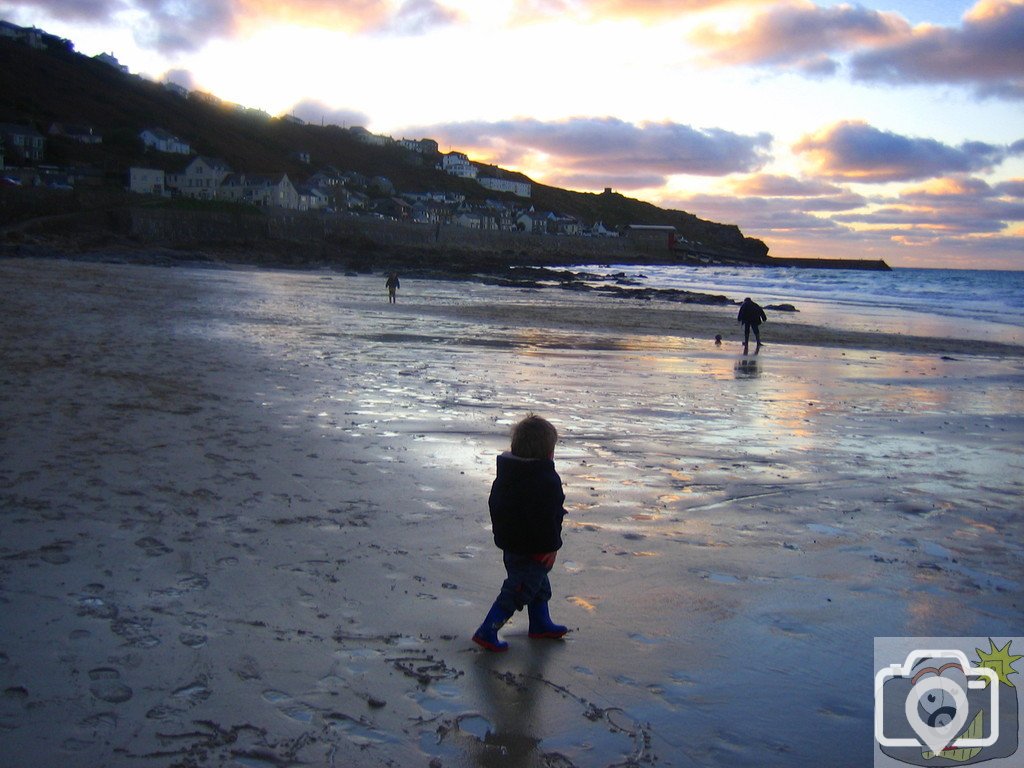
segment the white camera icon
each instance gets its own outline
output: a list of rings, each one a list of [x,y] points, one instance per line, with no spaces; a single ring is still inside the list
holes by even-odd
[[[999,739],[999,676],[990,668],[972,666],[965,653],[958,650],[915,650],[910,652],[903,664],[892,664],[879,670],[875,676],[875,737],[879,744],[886,747],[927,747],[938,756],[944,749],[966,749],[992,746]],[[884,732],[884,706],[883,685],[891,678],[905,678],[913,682],[904,704],[904,711],[907,721],[919,739],[886,736]],[[991,728],[989,736],[980,738],[961,738],[952,743],[968,718],[968,698],[964,683],[968,689],[983,689],[987,687],[990,692],[988,711]],[[914,670],[923,660],[950,660],[940,666]]]

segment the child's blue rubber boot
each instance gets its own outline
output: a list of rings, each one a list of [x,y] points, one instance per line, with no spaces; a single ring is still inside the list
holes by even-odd
[[[503,652],[508,650],[508,643],[500,640],[497,634],[498,630],[508,621],[512,614],[508,612],[495,603],[489,611],[483,622],[473,635],[472,640],[479,645],[492,652]]]
[[[553,623],[549,614],[548,603],[544,601],[536,601],[528,605],[529,625],[528,637],[536,639],[560,639],[569,631],[566,626]]]

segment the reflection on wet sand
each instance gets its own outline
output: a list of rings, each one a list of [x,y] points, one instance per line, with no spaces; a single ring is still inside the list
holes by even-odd
[[[739,379],[744,379],[757,378],[761,375],[757,359],[744,358],[737,361],[734,366],[735,377]]]

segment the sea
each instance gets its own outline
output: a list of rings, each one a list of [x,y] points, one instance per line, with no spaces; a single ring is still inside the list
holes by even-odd
[[[763,306],[789,304],[798,310],[784,313],[786,321],[823,324],[844,329],[994,341],[1024,345],[1024,271],[895,268],[891,271],[790,268],[747,268],[682,266],[591,265],[575,268],[579,271],[608,276],[623,274],[631,284],[654,289],[679,289],[726,296],[738,302],[748,296]],[[768,309],[769,320],[783,315]]]

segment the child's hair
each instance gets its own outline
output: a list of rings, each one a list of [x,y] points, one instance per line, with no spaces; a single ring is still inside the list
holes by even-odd
[[[521,458],[534,459],[549,459],[553,454],[558,437],[557,429],[544,418],[531,413],[517,424],[513,428],[511,436],[511,450],[512,454]]]

